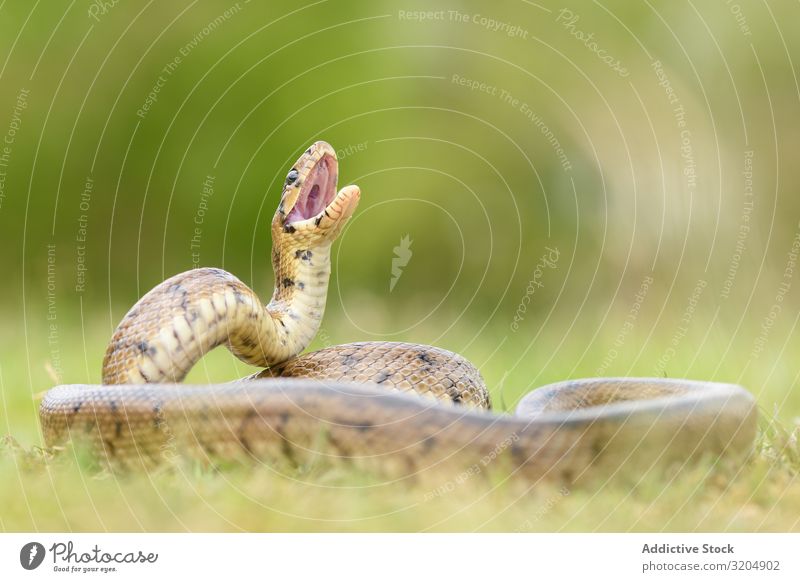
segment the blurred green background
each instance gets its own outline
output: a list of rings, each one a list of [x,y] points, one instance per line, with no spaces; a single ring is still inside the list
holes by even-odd
[[[430,343],[461,352],[480,367],[499,409],[506,410],[535,386],[568,378],[621,375],[684,377],[743,383],[758,397],[766,428],[756,460],[730,474],[701,467],[669,480],[636,481],[630,488],[607,486],[564,494],[543,486],[522,491],[492,485],[492,495],[462,491],[426,503],[421,493],[333,470],[321,474],[245,470],[219,475],[198,470],[118,479],[88,478],[80,463],[71,469],[24,470],[28,453],[1,456],[0,530],[476,529],[531,530],[796,530],[800,353],[800,214],[798,148],[800,139],[799,4],[749,1],[689,2],[339,2],[0,1],[0,427],[28,448],[39,443],[38,396],[56,383],[98,382],[105,344],[123,314],[143,293],[170,275],[197,266],[222,266],[255,288],[266,302],[272,291],[269,224],[288,168],[313,140],[326,139],[340,152],[340,181],[362,187],[362,205],[334,248],[334,269],[323,327],[312,347],[373,338]],[[189,377],[196,382],[227,381],[250,371],[223,350],[208,355]]]
[[[0,246],[2,253],[0,376],[6,429],[26,442],[38,442],[35,396],[57,382],[98,382],[104,343],[125,311],[158,281],[195,265],[224,267],[254,287],[266,300],[272,291],[269,224],[287,169],[312,141],[326,139],[340,151],[340,181],[362,186],[362,205],[334,250],[334,270],[323,332],[315,345],[374,339],[428,342],[461,352],[481,368],[498,401],[507,407],[535,385],[571,377],[605,375],[692,377],[745,383],[765,409],[789,420],[800,414],[797,392],[800,274],[794,260],[800,225],[798,27],[797,3],[728,2],[700,3],[368,2],[26,2],[0,2],[0,136],[10,137],[0,179]],[[232,379],[246,370],[225,354],[214,354],[193,376],[196,381]],[[410,256],[391,292],[392,263],[405,236]],[[210,179],[214,195],[202,195]]]

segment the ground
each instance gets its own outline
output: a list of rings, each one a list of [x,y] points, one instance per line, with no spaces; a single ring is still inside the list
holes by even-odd
[[[756,394],[761,412],[760,435],[751,458],[735,464],[708,459],[689,467],[671,467],[654,475],[623,474],[610,481],[601,476],[570,490],[558,484],[529,486],[497,475],[457,481],[446,475],[421,483],[386,483],[374,475],[358,474],[335,467],[233,467],[220,471],[190,463],[148,474],[113,475],[69,449],[52,459],[42,451],[36,415],[37,397],[55,383],[52,348],[45,342],[23,341],[7,336],[3,338],[0,383],[2,410],[0,432],[7,434],[0,449],[0,529],[14,531],[474,531],[800,531],[800,453],[798,420],[800,399],[792,390],[793,369],[780,359],[771,365],[767,376],[751,365],[739,381]],[[608,338],[599,338],[579,357],[586,365],[558,366],[547,353],[532,354],[519,364],[519,354],[495,350],[496,342],[488,332],[482,342],[473,343],[470,357],[479,364],[499,408],[509,408],[531,387],[569,377],[587,376],[607,354]],[[104,345],[110,330],[99,324],[86,324],[78,341],[66,341],[63,333],[59,355],[62,382],[97,382]],[[220,381],[242,376],[250,370],[220,350],[207,357],[191,374],[195,382]],[[731,381],[719,373],[720,361],[690,353],[691,360],[674,360],[672,365],[682,376]],[[636,361],[655,362],[664,349],[655,340]],[[323,336],[336,342],[356,338],[339,338],[344,325],[332,323]],[[626,374],[646,375],[622,355]],[[797,345],[784,345],[781,354],[797,353]]]

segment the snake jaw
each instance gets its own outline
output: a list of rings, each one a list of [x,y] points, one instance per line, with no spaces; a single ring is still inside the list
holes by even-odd
[[[287,177],[287,188],[291,189],[291,195],[284,198],[283,208],[286,213],[284,220],[284,225],[292,225],[312,219],[323,213],[326,208],[334,199],[336,192],[338,166],[335,155],[324,152],[303,175],[298,171],[292,170]],[[297,172],[297,178],[292,182],[293,172]],[[287,210],[287,203],[291,198],[291,208]]]
[[[335,197],[338,174],[338,163],[335,151],[329,144],[323,141],[318,141],[311,145],[297,161],[287,175],[280,203],[275,218],[283,227],[294,225],[314,217],[321,212]]]
[[[274,230],[291,235],[298,231],[319,236],[323,240],[331,240],[340,232],[341,228],[354,211],[360,197],[360,191],[357,186],[347,186],[337,193],[338,165],[335,150],[327,142],[319,141],[313,144],[298,160],[287,176],[281,201],[273,221]]]

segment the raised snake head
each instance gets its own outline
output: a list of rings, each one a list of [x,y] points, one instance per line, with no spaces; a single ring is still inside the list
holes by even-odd
[[[319,141],[313,144],[297,161],[288,173],[285,181],[281,200],[272,222],[273,245],[283,242],[290,247],[312,247],[331,243],[338,235],[342,228],[354,211],[360,198],[360,189],[354,185],[345,186],[337,194],[338,164],[335,150],[327,142]]]

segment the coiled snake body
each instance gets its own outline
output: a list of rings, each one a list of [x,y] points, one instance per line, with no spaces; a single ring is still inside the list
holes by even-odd
[[[621,467],[685,460],[699,454],[744,453],[752,447],[757,413],[752,396],[739,386],[683,380],[612,378],[571,381],[542,388],[525,395],[513,416],[490,413],[490,395],[477,369],[460,355],[429,346],[374,341],[335,346],[300,356],[318,330],[325,306],[332,244],[357,206],[361,191],[353,185],[336,192],[338,165],[333,148],[317,141],[299,159],[288,175],[272,226],[275,290],[269,305],[263,306],[254,292],[229,273],[216,269],[197,269],[172,277],[149,292],[129,311],[115,331],[103,361],[103,386],[73,385],[55,387],[46,394],[39,411],[46,445],[57,445],[71,439],[88,440],[111,464],[153,466],[178,453],[204,459],[253,459],[301,464],[320,455],[392,473],[413,474],[430,467],[461,469],[493,461],[528,479],[553,478],[573,482],[589,469],[617,470]],[[238,358],[266,369],[254,377],[226,385],[184,386],[178,384],[205,353],[225,344]]]

